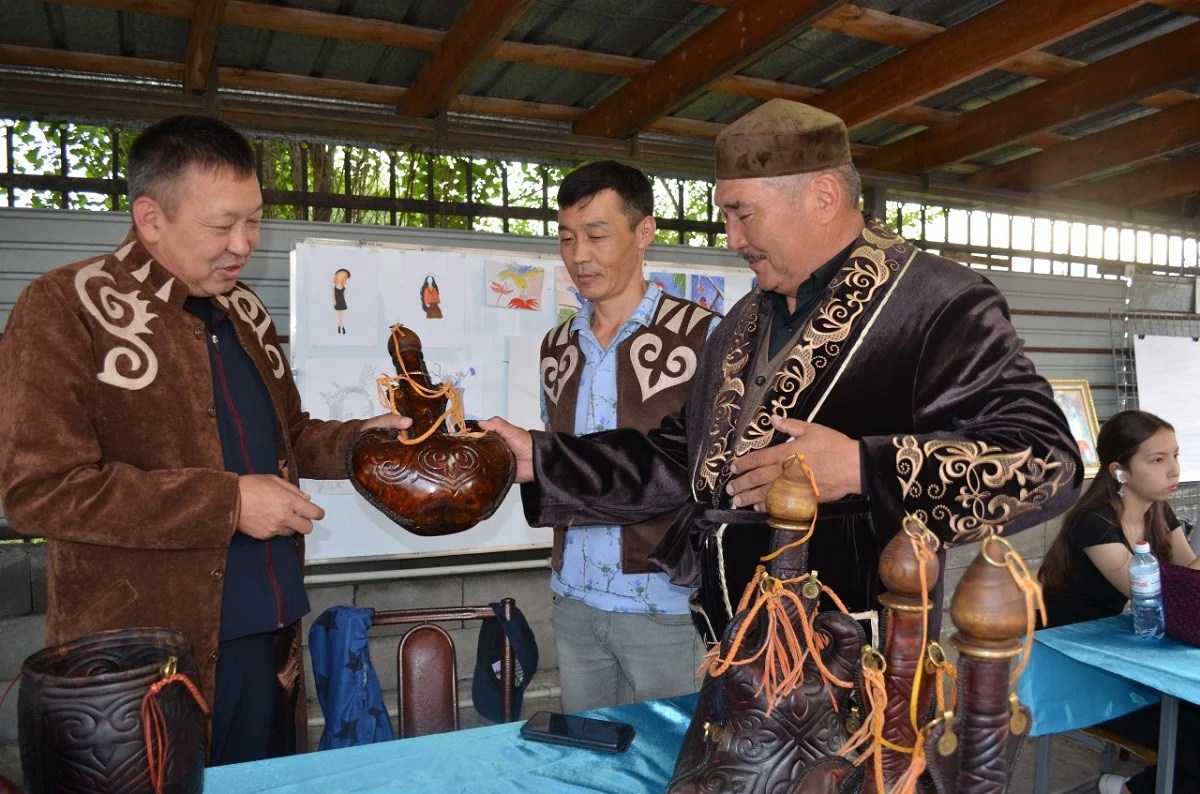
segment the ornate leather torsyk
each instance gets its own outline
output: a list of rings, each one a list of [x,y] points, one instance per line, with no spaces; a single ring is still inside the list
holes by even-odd
[[[18,706],[19,741],[25,790],[31,794],[196,794],[202,791],[206,734],[206,709],[195,688],[196,670],[189,641],[183,634],[165,629],[143,628],[103,632],[39,651],[27,658],[22,666]]]
[[[1010,544],[1000,536],[990,535],[984,538],[979,554],[964,573],[951,601],[951,617],[959,630],[950,641],[959,652],[957,712],[948,714],[930,729],[925,743],[929,776],[938,794],[1007,794],[1011,776],[1032,723],[1031,712],[1012,692],[1025,661],[1010,673],[1010,663],[1019,656],[1027,660],[1040,601],[1040,588]]]
[[[746,599],[725,631],[718,650],[716,669],[711,663],[701,686],[697,707],[686,733],[668,793],[734,791],[756,794],[785,791],[806,767],[835,754],[849,738],[845,722],[851,702],[851,688],[828,684],[828,676],[852,684],[865,637],[858,622],[842,612],[826,611],[809,618],[813,637],[821,636],[825,645],[808,653],[790,681],[771,683],[769,669],[779,658],[765,645],[788,642],[769,637],[770,609],[745,608]],[[807,543],[796,541],[810,531],[816,508],[816,493],[800,472],[802,465],[785,465],[784,472],[768,494],[768,508],[774,533],[773,548],[779,553],[751,587],[773,590],[786,588],[791,594],[777,600],[775,619],[799,628],[804,622],[799,613],[813,614],[821,591],[815,575],[807,577]],[[790,629],[776,625],[785,635]]]
[[[462,419],[461,399],[451,385],[434,386],[427,373],[419,337],[410,329],[395,324],[387,347],[399,377],[381,379],[381,394],[392,410],[413,420],[413,426],[405,431],[377,428],[360,432],[352,441],[347,454],[347,469],[352,484],[365,499],[404,529],[422,536],[446,535],[466,530],[492,515],[505,498],[516,476],[516,460],[502,439]],[[447,418],[454,426],[453,431],[445,428]]]

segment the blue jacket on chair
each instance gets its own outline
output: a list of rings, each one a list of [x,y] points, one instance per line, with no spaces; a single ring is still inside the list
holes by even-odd
[[[312,624],[309,634],[309,645],[317,694],[325,719],[325,726],[317,749],[322,750],[393,740],[394,735],[378,678],[370,660],[367,636],[375,610],[364,607],[336,606],[328,609]]]

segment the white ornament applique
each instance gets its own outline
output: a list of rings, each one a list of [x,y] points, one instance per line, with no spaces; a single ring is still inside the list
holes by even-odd
[[[641,389],[641,396],[643,401],[664,390],[673,386],[688,382],[696,371],[697,359],[695,352],[687,346],[677,347],[663,355],[663,340],[656,335],[648,333],[638,337],[631,346],[629,353],[634,370]]]
[[[100,259],[86,266],[77,273],[74,285],[82,305],[108,333],[128,344],[115,346],[105,354],[102,368],[97,377],[103,383],[131,390],[140,390],[155,381],[158,369],[157,358],[147,343],[139,337],[153,334],[147,323],[158,315],[149,311],[150,301],[139,297],[138,291],[123,293],[106,284],[95,289],[95,300],[87,287],[89,281],[100,279],[115,283],[115,277],[104,269],[104,260]],[[130,320],[118,326],[115,321],[124,321]]]
[[[542,359],[540,366],[542,377],[542,387],[548,399],[552,404],[557,405],[566,383],[574,372],[578,363],[579,351],[573,344],[565,350],[559,359],[549,357]]]
[[[251,326],[274,369],[272,373],[277,379],[282,378],[286,371],[284,358],[276,346],[265,343],[264,339],[272,321],[268,312],[257,295],[242,286],[226,294],[215,296],[218,303],[226,309],[232,308],[240,319]]]

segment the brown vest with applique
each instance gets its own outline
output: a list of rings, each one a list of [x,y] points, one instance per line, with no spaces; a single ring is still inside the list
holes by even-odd
[[[651,324],[639,329],[617,346],[617,425],[646,432],[658,426],[664,417],[680,409],[685,402],[714,314],[690,301],[678,299],[664,293],[659,300]],[[578,332],[572,331],[572,317],[544,336],[541,347],[541,385],[545,398],[550,430],[574,434],[577,403],[584,356],[578,340]],[[623,573],[648,573],[661,571],[647,556],[662,539],[674,515],[668,514],[657,519],[622,527],[621,567]],[[561,571],[566,527],[556,527],[554,533],[551,563],[555,571]]]

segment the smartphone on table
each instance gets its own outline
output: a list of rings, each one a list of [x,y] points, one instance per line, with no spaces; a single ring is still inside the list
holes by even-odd
[[[635,728],[630,724],[539,710],[520,729],[520,736],[527,740],[578,747],[612,753],[625,752],[635,735]]]

